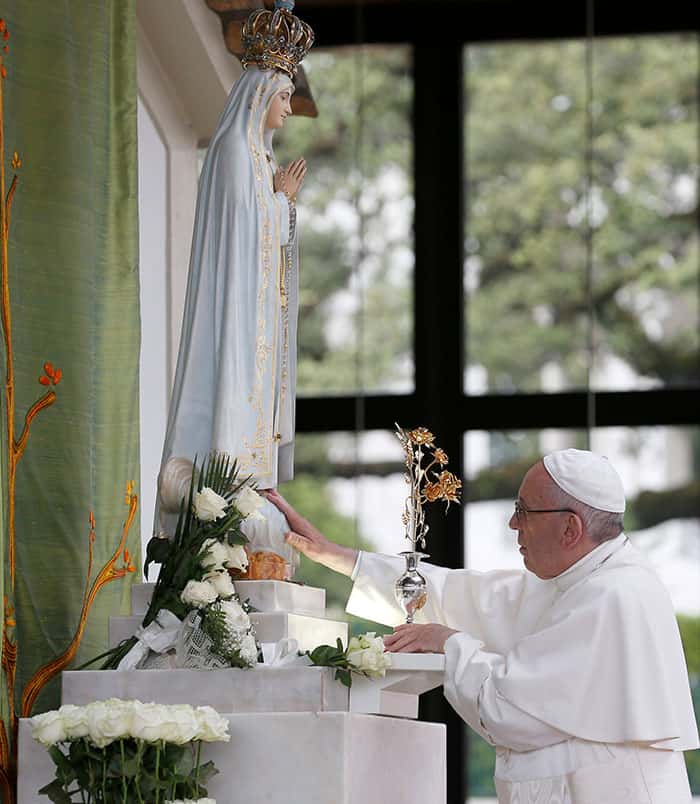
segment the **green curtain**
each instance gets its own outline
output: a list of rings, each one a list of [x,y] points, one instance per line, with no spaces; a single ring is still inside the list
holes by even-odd
[[[97,523],[93,576],[115,549],[126,514],[125,486],[132,479],[138,492],[138,365],[140,340],[137,224],[136,41],[134,0],[61,0],[49,3],[5,0],[0,9],[10,31],[4,92],[6,171],[14,149],[23,160],[12,212],[9,242],[10,279],[16,387],[16,433],[21,432],[25,412],[46,389],[38,383],[46,360],[63,371],[55,405],[37,415],[17,475],[16,504],[17,571],[15,593],[18,651],[17,698],[34,670],[66,649],[78,623],[88,559],[89,512],[93,510]],[[105,586],[95,602],[77,661],[84,661],[107,648],[108,615],[128,612],[131,581],[140,573],[138,515],[127,542],[138,571]],[[58,679],[39,696],[34,713],[59,704]]]

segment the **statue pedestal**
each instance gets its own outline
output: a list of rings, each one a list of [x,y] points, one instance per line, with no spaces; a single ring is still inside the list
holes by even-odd
[[[210,705],[230,721],[231,742],[203,746],[203,761],[212,759],[220,771],[209,786],[210,796],[225,804],[235,801],[287,804],[298,801],[307,804],[444,804],[446,795],[445,768],[446,746],[444,725],[416,722],[419,694],[442,684],[444,656],[431,654],[392,654],[392,666],[384,678],[373,680],[354,674],[350,690],[334,679],[334,669],[296,665],[214,670],[168,669],[159,670],[69,671],[62,673],[62,703],[80,705],[115,697],[167,704]],[[294,638],[303,652],[324,643],[333,645],[339,636],[347,646],[348,624],[325,618],[325,591],[281,581],[236,581],[239,596],[261,611],[250,613],[268,662],[278,639]],[[36,791],[54,778],[53,764],[44,748],[32,740],[28,721],[22,719],[19,730],[19,767],[18,804],[44,804]],[[152,583],[133,586],[131,617],[110,617],[110,642],[112,646],[136,631],[148,606],[153,587]]]
[[[443,725],[348,713],[265,713],[229,715],[231,742],[206,744],[202,751],[203,761],[213,760],[220,772],[209,784],[209,795],[222,804],[236,801],[287,804],[298,802],[310,804],[386,804],[397,802],[404,804],[443,804],[446,800],[445,753],[445,729]],[[32,740],[28,721],[21,720],[19,732],[20,758],[18,804],[43,804],[48,800],[35,792],[54,777],[53,764],[44,748]]]
[[[334,645],[339,637],[346,646],[348,642],[348,623],[320,616],[282,611],[262,611],[249,613],[260,643],[275,643],[284,638],[294,638],[297,642],[299,651],[312,650],[320,644]],[[109,646],[114,647],[134,634],[141,624],[143,615],[109,616]]]
[[[323,617],[325,613],[325,589],[307,586],[291,582],[271,580],[259,580],[249,581],[242,580],[233,582],[242,602],[248,601],[254,608],[262,612],[283,611],[294,612]],[[144,615],[149,605],[155,583],[150,583],[133,584],[131,591],[131,610],[134,615]]]
[[[300,651],[312,650],[320,644],[334,645],[339,637],[346,646],[348,641],[348,623],[327,618],[325,608],[325,590],[284,581],[268,580],[243,581],[233,582],[242,602],[248,602],[255,610],[250,615],[260,643],[274,643],[286,638],[296,639]],[[131,636],[137,631],[148,608],[155,583],[145,583],[132,585],[130,616],[113,616],[109,618],[109,646],[113,647]]]

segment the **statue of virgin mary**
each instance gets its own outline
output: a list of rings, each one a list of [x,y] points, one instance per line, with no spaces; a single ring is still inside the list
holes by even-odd
[[[260,489],[272,488],[292,478],[295,423],[296,339],[298,304],[298,255],[294,199],[306,172],[303,160],[296,160],[284,171],[276,166],[271,136],[291,111],[290,103],[296,67],[314,42],[312,29],[292,14],[290,0],[277,0],[275,10],[253,12],[243,28],[244,72],[233,86],[209,146],[200,175],[182,330],[161,466],[155,528],[170,531],[174,523],[171,514],[178,510],[188,468],[196,457],[200,464],[211,450],[222,451],[237,459],[242,476],[251,475]],[[272,531],[287,531],[289,526],[277,519],[273,505],[265,503],[268,524],[257,537],[273,539]]]

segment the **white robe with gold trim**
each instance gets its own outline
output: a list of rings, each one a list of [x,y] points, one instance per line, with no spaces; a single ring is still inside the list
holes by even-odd
[[[281,73],[249,67],[234,84],[211,141],[200,176],[181,337],[160,473],[171,457],[203,462],[211,450],[225,451],[238,461],[242,474],[252,475],[260,488],[272,487],[293,477],[294,416],[296,376],[296,337],[298,306],[298,263],[295,230],[285,194],[273,190],[272,132],[264,127],[271,100],[284,89],[294,90],[291,80]],[[159,528],[158,511],[154,528]]]

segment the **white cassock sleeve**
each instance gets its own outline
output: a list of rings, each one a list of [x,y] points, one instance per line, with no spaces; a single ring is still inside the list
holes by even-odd
[[[518,570],[483,572],[467,570],[453,570],[421,563],[418,569],[427,581],[427,604],[416,616],[416,622],[424,623],[429,622],[439,623],[467,633],[483,642],[487,650],[504,654],[522,634],[528,633],[551,602],[553,594],[552,588],[531,574]],[[346,607],[347,612],[366,619],[392,626],[405,622],[405,617],[394,596],[394,583],[405,570],[404,561],[399,557],[361,552],[355,567],[353,588]],[[527,596],[527,606],[521,605]]]
[[[464,633],[458,633],[451,636],[445,644],[446,665],[444,683],[444,694],[457,713],[484,739],[491,744],[522,752],[541,748],[567,740],[570,736],[513,705],[499,694],[496,685],[490,682],[493,675],[504,671],[506,661],[504,656],[484,651],[482,642]]]

